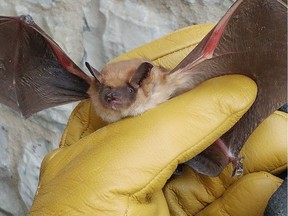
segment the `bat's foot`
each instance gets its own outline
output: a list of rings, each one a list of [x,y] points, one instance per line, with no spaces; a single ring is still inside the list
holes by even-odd
[[[234,176],[239,177],[243,175],[243,166],[242,159],[243,161],[244,157],[230,157],[229,159],[233,166],[233,170],[231,176]]]

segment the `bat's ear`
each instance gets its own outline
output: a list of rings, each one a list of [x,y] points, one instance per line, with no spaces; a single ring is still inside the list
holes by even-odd
[[[87,62],[85,62],[85,64],[92,76],[95,77],[96,80],[100,82],[98,83],[101,83],[100,76],[101,78],[101,74]]]
[[[152,64],[148,62],[144,62],[137,68],[130,82],[131,85],[135,88],[139,88],[139,85],[140,87],[142,81],[148,77],[153,66]]]

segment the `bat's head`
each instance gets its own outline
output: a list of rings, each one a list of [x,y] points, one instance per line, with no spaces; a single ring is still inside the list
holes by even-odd
[[[95,106],[96,111],[99,116],[105,121],[110,122],[116,121],[124,117],[126,112],[134,103],[137,99],[138,92],[142,85],[143,81],[149,77],[151,69],[154,67],[150,62],[139,59],[135,59],[131,60],[123,61],[107,64],[100,73],[93,68],[87,63],[85,64],[94,77],[96,89],[94,93],[90,95]]]

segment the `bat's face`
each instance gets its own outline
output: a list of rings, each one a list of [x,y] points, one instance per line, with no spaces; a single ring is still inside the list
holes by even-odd
[[[88,64],[88,69],[93,72],[95,79],[95,89],[89,92],[91,98],[93,102],[97,113],[104,121],[109,122],[113,122],[118,120],[129,115],[128,111],[134,104],[140,98],[138,94],[141,89],[141,85],[144,80],[148,77],[153,66],[152,64],[141,59],[131,59],[133,60],[122,61],[106,65],[102,70],[100,74]]]
[[[131,105],[135,101],[137,92],[138,89],[133,87],[128,83],[122,86],[116,87],[115,87],[108,85],[103,84],[100,86],[99,93],[99,99],[104,108],[115,110],[120,110],[125,109]]]
[[[149,63],[139,59],[132,59],[134,60],[123,61],[115,63],[109,64],[103,68],[99,77],[97,78],[100,84],[99,93],[99,99],[101,103],[105,108],[115,110],[121,110],[126,109],[134,103],[136,99],[137,93],[142,81],[147,77],[150,70],[153,66]]]

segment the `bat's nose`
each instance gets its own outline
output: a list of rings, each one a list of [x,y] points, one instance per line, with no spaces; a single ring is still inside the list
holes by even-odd
[[[120,94],[115,91],[112,91],[110,92],[105,95],[105,99],[108,103],[119,100],[120,98]]]

